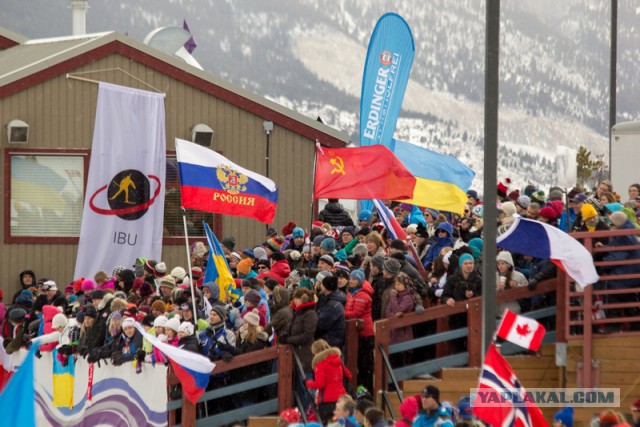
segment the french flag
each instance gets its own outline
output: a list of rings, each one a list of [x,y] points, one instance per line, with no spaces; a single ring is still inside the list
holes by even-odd
[[[405,231],[397,221],[392,211],[383,204],[381,200],[377,199],[374,199],[373,202],[378,212],[378,215],[380,219],[389,233],[392,239],[398,239],[406,241],[408,237]]]
[[[592,257],[588,250],[575,239],[568,234],[550,225],[521,217],[518,217],[508,230],[497,238],[496,245],[509,251],[542,259],[550,259],[564,271],[583,288],[598,281],[599,277],[595,268]]]
[[[199,399],[205,391],[209,381],[210,374],[216,365],[203,355],[172,346],[145,332],[137,321],[134,326],[152,345],[157,347],[169,360],[174,371],[182,386],[183,393],[191,403],[196,404]]]
[[[271,224],[275,215],[277,207],[278,192],[275,184],[272,180],[237,165],[218,153],[200,145],[176,138],[175,142],[181,187],[182,207],[215,213],[253,218],[264,223]]]

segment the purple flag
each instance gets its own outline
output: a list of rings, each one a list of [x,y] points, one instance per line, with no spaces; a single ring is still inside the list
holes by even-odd
[[[191,55],[193,51],[194,51],[197,46],[198,45],[192,35],[184,45],[184,47]],[[183,19],[183,29],[187,31],[191,34],[190,29],[185,19],[184,21]]]

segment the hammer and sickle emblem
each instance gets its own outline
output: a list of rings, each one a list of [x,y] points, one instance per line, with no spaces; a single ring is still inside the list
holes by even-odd
[[[344,175],[345,175],[344,166],[344,162],[342,158],[338,156],[334,156],[336,157],[330,159],[329,162],[335,167],[331,170],[330,174],[338,173]]]

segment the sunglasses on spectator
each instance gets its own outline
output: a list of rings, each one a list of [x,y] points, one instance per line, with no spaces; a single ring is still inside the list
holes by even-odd
[[[265,269],[268,267],[264,266],[260,266],[258,267],[259,271],[261,269]]]

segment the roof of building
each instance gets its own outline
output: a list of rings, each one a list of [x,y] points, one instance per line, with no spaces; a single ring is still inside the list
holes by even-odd
[[[0,49],[6,49],[22,43],[28,40],[27,38],[13,32],[7,29],[0,27]]]
[[[338,147],[346,145],[349,141],[348,135],[322,123],[234,85],[218,77],[189,65],[180,58],[166,54],[125,35],[117,32],[110,32],[44,39],[28,40],[0,27],[0,49],[3,41],[12,40],[16,43],[12,46],[7,42],[8,48],[0,52],[0,99],[52,78],[69,73],[80,67],[112,54],[119,54],[245,110],[249,111],[292,131],[327,146]]]

